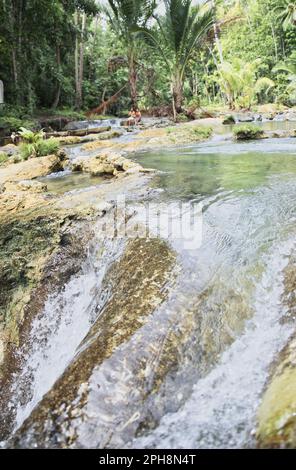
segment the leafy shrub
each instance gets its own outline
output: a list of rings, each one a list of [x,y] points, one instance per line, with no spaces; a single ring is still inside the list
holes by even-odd
[[[36,121],[30,120],[24,120],[16,117],[12,117],[8,116],[9,117],[4,117],[0,119],[0,127],[1,127],[7,130],[7,133],[11,132],[15,132],[19,130],[22,126],[27,128],[30,129],[36,129],[37,125]]]
[[[2,152],[0,154],[0,166],[7,162],[8,161],[8,157],[6,153]]]
[[[34,132],[23,127],[21,127],[19,133],[20,136],[25,143],[32,144],[39,142],[39,141],[44,139],[45,134],[44,134],[43,130],[42,130],[38,132]]]
[[[58,153],[59,147],[59,142],[56,138],[51,138],[47,140],[40,140],[34,143],[25,143],[21,144],[20,149],[21,156],[25,161],[29,158],[35,158],[49,155]]]
[[[249,124],[244,125],[238,126],[234,128],[234,136],[235,136],[237,140],[248,140],[257,139],[263,136],[264,132],[261,127],[255,125]]]

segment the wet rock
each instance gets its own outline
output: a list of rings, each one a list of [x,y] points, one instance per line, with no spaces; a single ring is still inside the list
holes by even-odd
[[[117,131],[113,130],[99,133],[93,133],[83,134],[82,136],[76,135],[68,135],[57,137],[61,145],[71,145],[80,144],[88,142],[98,141],[99,143],[102,141],[106,141],[120,137],[123,133],[119,131]],[[81,131],[76,131],[79,132]]]
[[[257,441],[260,448],[296,448],[296,338],[294,337],[286,348],[282,351],[278,365],[276,366],[271,379],[264,394],[258,415],[258,420]]]
[[[108,438],[104,431],[104,425],[97,419],[93,419],[89,413],[88,408],[91,391],[99,390],[101,386],[100,381],[96,383],[96,371],[102,362],[111,357],[121,345],[128,341],[136,331],[146,323],[150,314],[164,301],[167,295],[166,285],[171,276],[176,257],[165,242],[155,239],[136,239],[129,242],[123,255],[107,272],[104,281],[106,285],[112,286],[111,296],[105,307],[94,324],[89,333],[79,348],[79,352],[62,377],[58,380],[53,388],[43,399],[13,438],[9,442],[8,446],[15,448],[32,448],[36,447],[49,448],[75,448],[84,446],[85,434],[92,433],[92,447],[100,447],[105,445]],[[89,422],[90,426],[89,430],[83,430],[83,424]]]
[[[0,170],[0,184],[11,181],[17,181],[34,179],[35,178],[49,175],[51,173],[61,171],[63,170],[63,166],[59,156],[55,155],[48,155],[50,156],[36,158],[14,164]]]
[[[226,115],[223,121],[223,125],[231,125],[236,123],[235,117],[232,115],[228,115],[227,117]]]
[[[19,150],[17,146],[13,144],[7,144],[7,145],[0,148],[0,153],[3,152],[7,154],[9,156],[13,156],[17,154]]]
[[[281,352],[273,365],[270,377],[263,396],[258,415],[257,441],[260,448],[296,448],[296,337],[295,333],[286,346]],[[287,307],[288,311],[284,321],[291,321],[295,322],[296,308],[296,260],[292,259],[285,272],[285,289],[283,300]]]
[[[240,114],[236,116],[236,121],[239,122],[243,123],[245,122],[249,123],[247,122],[253,122],[255,119],[253,115],[249,114]]]
[[[125,158],[119,154],[110,152],[106,152],[98,155],[94,157],[84,158],[78,158],[73,161],[71,165],[72,171],[81,171],[89,173],[93,176],[106,175],[110,175],[117,176],[122,172],[140,172],[141,166]]]
[[[52,117],[41,119],[39,122],[41,128],[51,130],[49,129],[56,131],[61,131],[71,120],[71,118],[60,116],[56,117]]]
[[[32,215],[26,220],[15,220],[8,223],[1,224],[0,237],[1,270],[0,279],[1,284],[0,305],[0,348],[3,353],[1,358],[0,369],[1,388],[0,393],[0,440],[8,436],[14,421],[14,410],[8,406],[11,398],[11,387],[14,374],[21,370],[21,360],[17,353],[18,349],[29,347],[27,340],[31,325],[35,318],[42,310],[49,295],[57,293],[72,276],[80,270],[82,260],[86,257],[88,241],[92,233],[91,224],[81,223],[61,214],[54,217],[41,215],[38,208],[30,211]],[[23,390],[24,398],[27,390]]]
[[[108,127],[108,129],[110,129],[110,125],[106,126],[99,126],[99,124],[104,124],[104,121],[100,121],[96,120],[95,121],[91,120],[87,120],[83,121],[73,121],[69,123],[64,127],[64,131],[71,131],[87,129],[91,131],[95,128],[101,129],[105,129],[106,131],[106,127]]]

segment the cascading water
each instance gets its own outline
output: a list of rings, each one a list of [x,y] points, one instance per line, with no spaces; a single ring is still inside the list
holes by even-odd
[[[293,330],[292,326],[279,323],[285,312],[281,303],[281,298],[283,291],[283,282],[282,273],[287,264],[291,252],[295,247],[292,242],[288,242],[273,249],[271,254],[264,256],[266,269],[255,291],[253,301],[254,315],[246,324],[245,331],[222,356],[217,365],[206,377],[197,382],[189,399],[179,411],[165,416],[155,431],[145,437],[134,440],[130,445],[136,448],[190,448],[194,449],[211,448],[237,448],[254,446],[254,431],[256,427],[256,414],[263,388],[268,376],[268,369],[275,354],[283,347]]]
[[[48,392],[73,358],[78,346],[87,334],[91,326],[97,318],[108,299],[110,293],[107,286],[102,286],[105,273],[115,260],[123,251],[123,241],[119,239],[115,240],[96,238],[90,244],[87,258],[81,268],[81,272],[77,275],[56,295],[50,296],[43,310],[34,321],[26,347],[26,352],[19,351],[18,355],[22,365],[22,373],[14,379],[12,390],[11,411],[16,411],[15,430],[22,424],[46,392]]]
[[[180,149],[141,155],[139,159],[144,166],[157,168],[162,171],[154,178],[153,186],[162,190],[151,194],[157,206],[148,223],[149,229],[156,234],[162,204],[195,201],[203,204],[203,234],[201,247],[187,250],[181,240],[172,238],[169,242],[177,254],[175,280],[165,301],[154,309],[133,333],[92,370],[87,383],[88,401],[85,406],[87,418],[77,422],[75,433],[77,440],[73,447],[180,447],[189,448],[254,447],[253,430],[256,424],[256,412],[272,360],[292,332],[292,325],[280,323],[287,311],[282,299],[284,288],[284,270],[295,247],[295,233],[296,163],[294,145],[290,138],[245,144],[236,144],[221,140]],[[124,252],[124,242],[119,240],[95,242],[81,273],[73,278],[60,293],[49,298],[43,312],[34,322],[29,341],[30,349],[22,358],[23,366],[21,374],[15,378],[11,404],[16,410],[16,431],[81,350],[87,347],[83,341],[103,308],[110,301],[110,292],[103,281],[106,272],[116,257]],[[143,207],[131,201],[135,221],[143,222],[145,218]],[[97,256],[98,246],[102,246],[102,252]],[[138,253],[132,266],[136,266]]]

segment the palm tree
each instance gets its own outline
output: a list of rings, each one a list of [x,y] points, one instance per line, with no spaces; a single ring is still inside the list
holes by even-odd
[[[138,36],[137,29],[145,27],[149,19],[152,15],[156,7],[156,0],[108,0],[109,7],[104,10],[108,17],[113,28],[124,44],[127,52],[127,64],[129,71],[129,82],[132,106],[137,106],[137,101],[138,97],[137,90],[137,68]]]
[[[189,60],[191,59],[196,48],[205,38],[209,30],[213,26],[214,20],[214,11],[211,1],[207,0],[201,5],[193,7],[192,0],[164,0],[165,6],[165,12],[164,16],[153,15],[159,28],[148,29],[140,28],[149,43],[155,48],[162,58],[170,77],[174,116],[182,111],[183,97],[183,89],[184,85],[186,68]]]
[[[283,30],[287,30],[290,25],[296,26],[296,0],[281,0],[277,1],[278,5],[275,6],[274,9],[275,12],[278,12],[278,17],[283,23]]]
[[[260,58],[252,62],[245,62],[237,58],[232,60],[232,62],[225,62],[218,67],[218,73],[216,80],[225,96],[231,110],[234,110],[236,106],[249,109],[255,101],[256,96],[264,92],[267,96],[268,93],[275,85],[273,81],[266,77],[257,78],[258,67],[261,63]]]
[[[275,72],[286,72],[287,74],[287,79],[289,83],[287,90],[292,96],[293,94],[293,98],[296,97],[296,53],[294,52],[288,61],[280,63],[272,70]]]

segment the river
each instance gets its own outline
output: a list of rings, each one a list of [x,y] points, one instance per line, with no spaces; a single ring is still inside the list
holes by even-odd
[[[155,202],[160,209],[166,204],[197,203],[202,205],[202,234],[200,246],[187,248],[182,239],[172,237],[169,241],[177,256],[177,268],[167,298],[129,338],[96,368],[90,382],[100,384],[100,390],[92,391],[89,397],[89,422],[83,422],[78,429],[78,447],[212,448],[255,447],[256,415],[270,366],[276,354],[285,344],[293,330],[289,323],[281,321],[287,312],[282,300],[284,288],[284,270],[295,247],[296,220],[296,163],[294,139],[274,139],[236,144],[220,135],[208,142],[184,147],[144,153],[133,157],[145,167],[160,170],[150,183],[153,189],[148,199],[136,202],[132,199],[127,203],[141,221],[146,202]],[[58,296],[49,298],[43,313],[35,320],[30,337],[33,346],[24,359],[23,372],[15,381],[11,406],[16,409],[16,431],[78,353],[81,342],[93,324],[100,306],[106,305],[109,298],[102,282],[107,269],[124,250],[124,243],[94,240],[80,275],[75,277]],[[89,185],[89,177],[68,175],[64,189],[80,189]],[[65,181],[58,177],[49,189],[59,193]],[[20,395],[29,382],[30,398],[22,402]],[[145,379],[138,379],[144,359],[147,366],[143,372]],[[154,381],[160,369],[160,378],[156,388]],[[148,221],[152,232],[155,220]],[[91,184],[102,184],[99,179]]]

